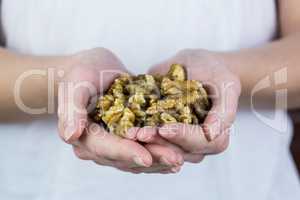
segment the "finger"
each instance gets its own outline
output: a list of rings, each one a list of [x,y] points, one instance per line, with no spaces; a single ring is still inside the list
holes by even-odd
[[[171,167],[158,164],[155,164],[150,167],[145,168],[145,167],[126,168],[117,168],[123,171],[126,171],[137,174],[142,173],[151,174],[155,173],[164,174],[168,174],[177,173],[181,170],[181,166],[177,166]]]
[[[163,165],[170,166],[179,166],[183,164],[183,157],[181,154],[177,153],[172,149],[171,148],[156,144],[146,144],[145,147],[151,154],[154,162],[157,162]]]
[[[162,170],[158,173],[163,174],[170,174],[174,173],[170,170],[168,169],[166,170]]]
[[[178,173],[181,169],[182,168],[175,167],[171,169],[169,169],[163,170],[158,173],[165,174],[173,174]]]
[[[178,146],[169,142],[160,136],[161,135],[156,134],[154,135],[148,139],[143,139],[142,137],[138,137],[138,140],[143,142],[147,142],[149,144],[155,144],[160,147],[161,150],[167,151],[171,151],[177,154],[178,161],[182,166],[183,162],[184,161],[182,160],[190,162],[189,161],[190,155],[187,159],[185,156],[190,154],[188,153],[187,153]],[[153,153],[151,153],[152,155],[153,157]],[[183,158],[183,160],[181,159]],[[146,146],[147,148],[147,145]]]
[[[182,156],[184,161],[192,163],[199,163],[203,160],[204,156],[203,154],[194,154],[186,152],[178,146],[169,142],[162,138],[160,138],[162,137],[158,135],[154,137],[150,144],[158,144],[164,147],[164,148],[168,148],[173,151]],[[204,152],[207,153],[209,152]]]
[[[189,153],[200,153],[204,151],[208,144],[208,142],[205,136],[201,127],[200,126],[184,124],[176,123],[178,124],[171,124],[162,126],[164,127],[159,128],[159,134],[170,142],[175,144],[181,147],[181,148]]]
[[[202,154],[185,154],[184,159],[186,161],[192,163],[199,163],[203,160],[205,156]]]
[[[176,173],[180,172],[181,168],[181,166],[177,166],[173,168],[170,170],[174,173]]]
[[[153,140],[153,138],[157,133],[157,128],[155,127],[145,126],[147,127],[141,127],[143,128],[138,127],[134,127],[129,129],[125,135],[125,138],[133,140],[137,140],[141,142],[148,142]]]
[[[207,147],[203,152],[204,154],[208,155],[213,154],[217,154],[225,151],[229,145],[230,139],[230,129],[226,129],[222,134],[209,143]]]
[[[155,144],[165,145],[165,144],[169,143],[169,142],[160,136],[158,132],[158,127],[156,133],[157,131],[157,133],[151,137],[150,137],[146,139],[145,139],[138,134],[138,141],[145,143],[152,144],[152,143]]]
[[[139,170],[138,170],[126,167],[127,166],[123,166],[123,165],[116,162],[105,160],[99,161],[99,160],[97,161],[93,161],[97,164],[103,166],[108,166],[113,167],[120,170],[125,172],[129,172],[134,174],[138,174],[143,173]]]
[[[80,141],[85,147],[89,152],[93,153],[96,157],[114,161],[122,161],[127,164],[135,164],[146,167],[151,166],[152,162],[152,158],[149,152],[141,145],[133,141],[122,138],[112,134],[107,133],[104,129],[96,124],[92,123],[88,128],[86,134],[84,134]]]
[[[93,154],[86,150],[85,150],[83,146],[78,143],[75,145],[73,145],[74,154],[80,159],[83,160],[93,160],[96,164],[104,166],[110,166],[119,169],[123,171],[134,173],[141,173],[137,170],[135,170],[127,166],[129,165],[125,163],[124,162],[108,160],[107,159],[95,157]],[[136,164],[135,166],[137,166]]]
[[[140,174],[143,173],[139,170],[137,170],[129,168],[116,168],[122,171],[131,173],[136,174]]]
[[[173,168],[168,166],[167,166],[159,164],[160,163],[154,163],[152,166],[148,167],[137,167],[131,168],[138,171],[142,173],[160,173],[162,171],[169,170],[169,171]]]
[[[82,160],[94,160],[95,163],[102,166],[108,166],[116,168],[122,171],[128,172],[136,174],[141,173],[139,170],[136,170],[128,167],[127,165],[122,162],[117,161],[113,161],[109,160],[96,158],[90,153],[83,148],[78,146],[73,146],[74,152],[77,157]]]
[[[215,85],[217,85],[217,89],[214,89],[216,94],[211,98],[213,106],[210,111],[209,111],[203,124],[204,133],[210,141],[213,140],[220,135],[227,129],[230,128],[233,123],[234,122],[238,106],[239,97],[240,93],[240,89],[235,87],[240,84],[235,84],[232,82],[221,84],[221,81]],[[209,87],[210,93],[213,93],[211,87]]]
[[[86,108],[89,98],[89,92],[87,88],[81,87],[76,88],[73,84],[62,83],[59,87],[58,96],[59,96],[58,105],[58,113],[60,128],[59,132],[64,141],[71,143],[77,140],[82,134],[83,130],[86,126],[87,120],[87,112]]]
[[[90,152],[86,150],[82,147],[76,146],[73,145],[73,149],[74,153],[79,159],[84,160],[93,160],[94,158],[94,157]]]
[[[148,143],[152,141],[154,141],[155,137],[158,133],[157,127],[145,126],[147,127],[144,127],[140,128],[137,132],[137,140],[141,142],[145,142]]]
[[[181,168],[179,165],[178,167],[174,167],[169,169],[163,169],[156,172],[154,173],[165,174],[173,174],[178,173],[181,169]]]
[[[132,127],[134,128],[130,128],[126,133],[124,136],[125,138],[133,140],[137,140],[137,135],[140,128],[138,127]]]

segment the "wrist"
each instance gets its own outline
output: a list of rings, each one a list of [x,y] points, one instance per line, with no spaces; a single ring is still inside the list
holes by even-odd
[[[31,108],[39,108],[44,106],[48,99],[50,83],[55,92],[54,95],[56,95],[56,87],[59,77],[57,72],[60,70],[65,70],[69,68],[68,66],[69,60],[68,56],[34,56],[21,54],[10,51],[6,49],[0,49],[0,54],[1,60],[0,65],[6,68],[6,71],[1,78],[1,84],[3,89],[1,91],[2,96],[6,96],[6,99],[0,99],[1,103],[11,111],[16,112],[20,112],[20,107],[17,101],[21,102],[25,105]]]

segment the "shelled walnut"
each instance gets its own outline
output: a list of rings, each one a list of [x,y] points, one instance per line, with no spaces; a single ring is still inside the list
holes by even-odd
[[[127,130],[133,127],[154,126],[159,126],[170,123],[177,123],[198,124],[202,123],[211,105],[206,91],[200,82],[193,80],[187,80],[187,74],[184,67],[178,64],[173,64],[166,76],[156,75],[144,75],[132,76],[125,74],[116,79],[105,95],[100,98],[94,111],[91,115],[94,121],[104,125],[110,132],[123,137]]]

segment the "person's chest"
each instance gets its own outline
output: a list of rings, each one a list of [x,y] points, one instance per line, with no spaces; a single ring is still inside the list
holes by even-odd
[[[184,48],[203,48],[211,50],[230,50],[258,45],[271,39],[274,35],[276,27],[276,12],[274,0],[185,0],[154,0],[150,1],[132,0],[123,1],[117,0],[92,0],[88,1],[82,0],[29,0],[25,1],[11,0],[3,0],[3,20],[8,47],[25,53],[42,54],[58,54],[74,52],[78,50],[102,46],[110,49],[120,56],[124,63],[143,72],[148,66],[165,58]]]

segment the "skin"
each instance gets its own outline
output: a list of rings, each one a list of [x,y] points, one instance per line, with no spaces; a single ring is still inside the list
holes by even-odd
[[[264,77],[272,74],[283,66],[287,68],[288,80],[284,87],[289,88],[288,93],[289,97],[288,108],[300,107],[300,85],[297,81],[299,72],[300,57],[298,57],[300,37],[299,31],[300,27],[300,15],[297,9],[300,5],[298,0],[279,0],[280,38],[262,47],[224,53],[218,52],[211,52],[199,49],[183,50],[160,64],[151,67],[149,73],[164,73],[170,63],[179,63],[185,65],[191,78],[206,83],[211,93],[216,94],[213,99],[213,107],[205,121],[203,126],[191,126],[179,124],[169,125],[165,127],[143,128],[135,128],[129,131],[125,139],[107,134],[104,130],[88,121],[86,106],[90,98],[104,91],[116,75],[105,76],[99,85],[99,77],[94,75],[108,69],[113,69],[121,73],[127,71],[119,59],[110,51],[102,48],[81,52],[74,55],[55,57],[42,57],[27,55],[20,55],[9,51],[4,48],[0,49],[0,67],[5,68],[7,73],[0,73],[0,105],[1,113],[18,113],[18,107],[14,104],[13,91],[14,84],[20,74],[31,69],[46,69],[54,66],[55,70],[64,70],[64,76],[55,78],[58,93],[59,132],[64,141],[73,145],[75,154],[82,160],[91,160],[100,165],[112,166],[121,170],[134,173],[177,173],[184,161],[195,163],[201,162],[205,155],[221,153],[225,150],[229,143],[229,130],[234,120],[240,93],[242,97],[242,103],[249,104],[248,100],[254,86]],[[47,104],[47,77],[31,77],[26,80],[23,88],[26,104],[34,107]],[[78,83],[82,81],[88,82],[97,89],[93,93],[82,86],[73,91],[75,95],[71,102],[66,95],[69,90],[61,83]],[[261,92],[256,101],[263,105],[273,99],[274,88],[270,88]],[[73,112],[65,111],[65,108],[70,108]],[[144,141],[146,145],[141,145],[138,141]],[[230,86],[224,89],[223,84]],[[7,119],[6,115],[0,119]]]

